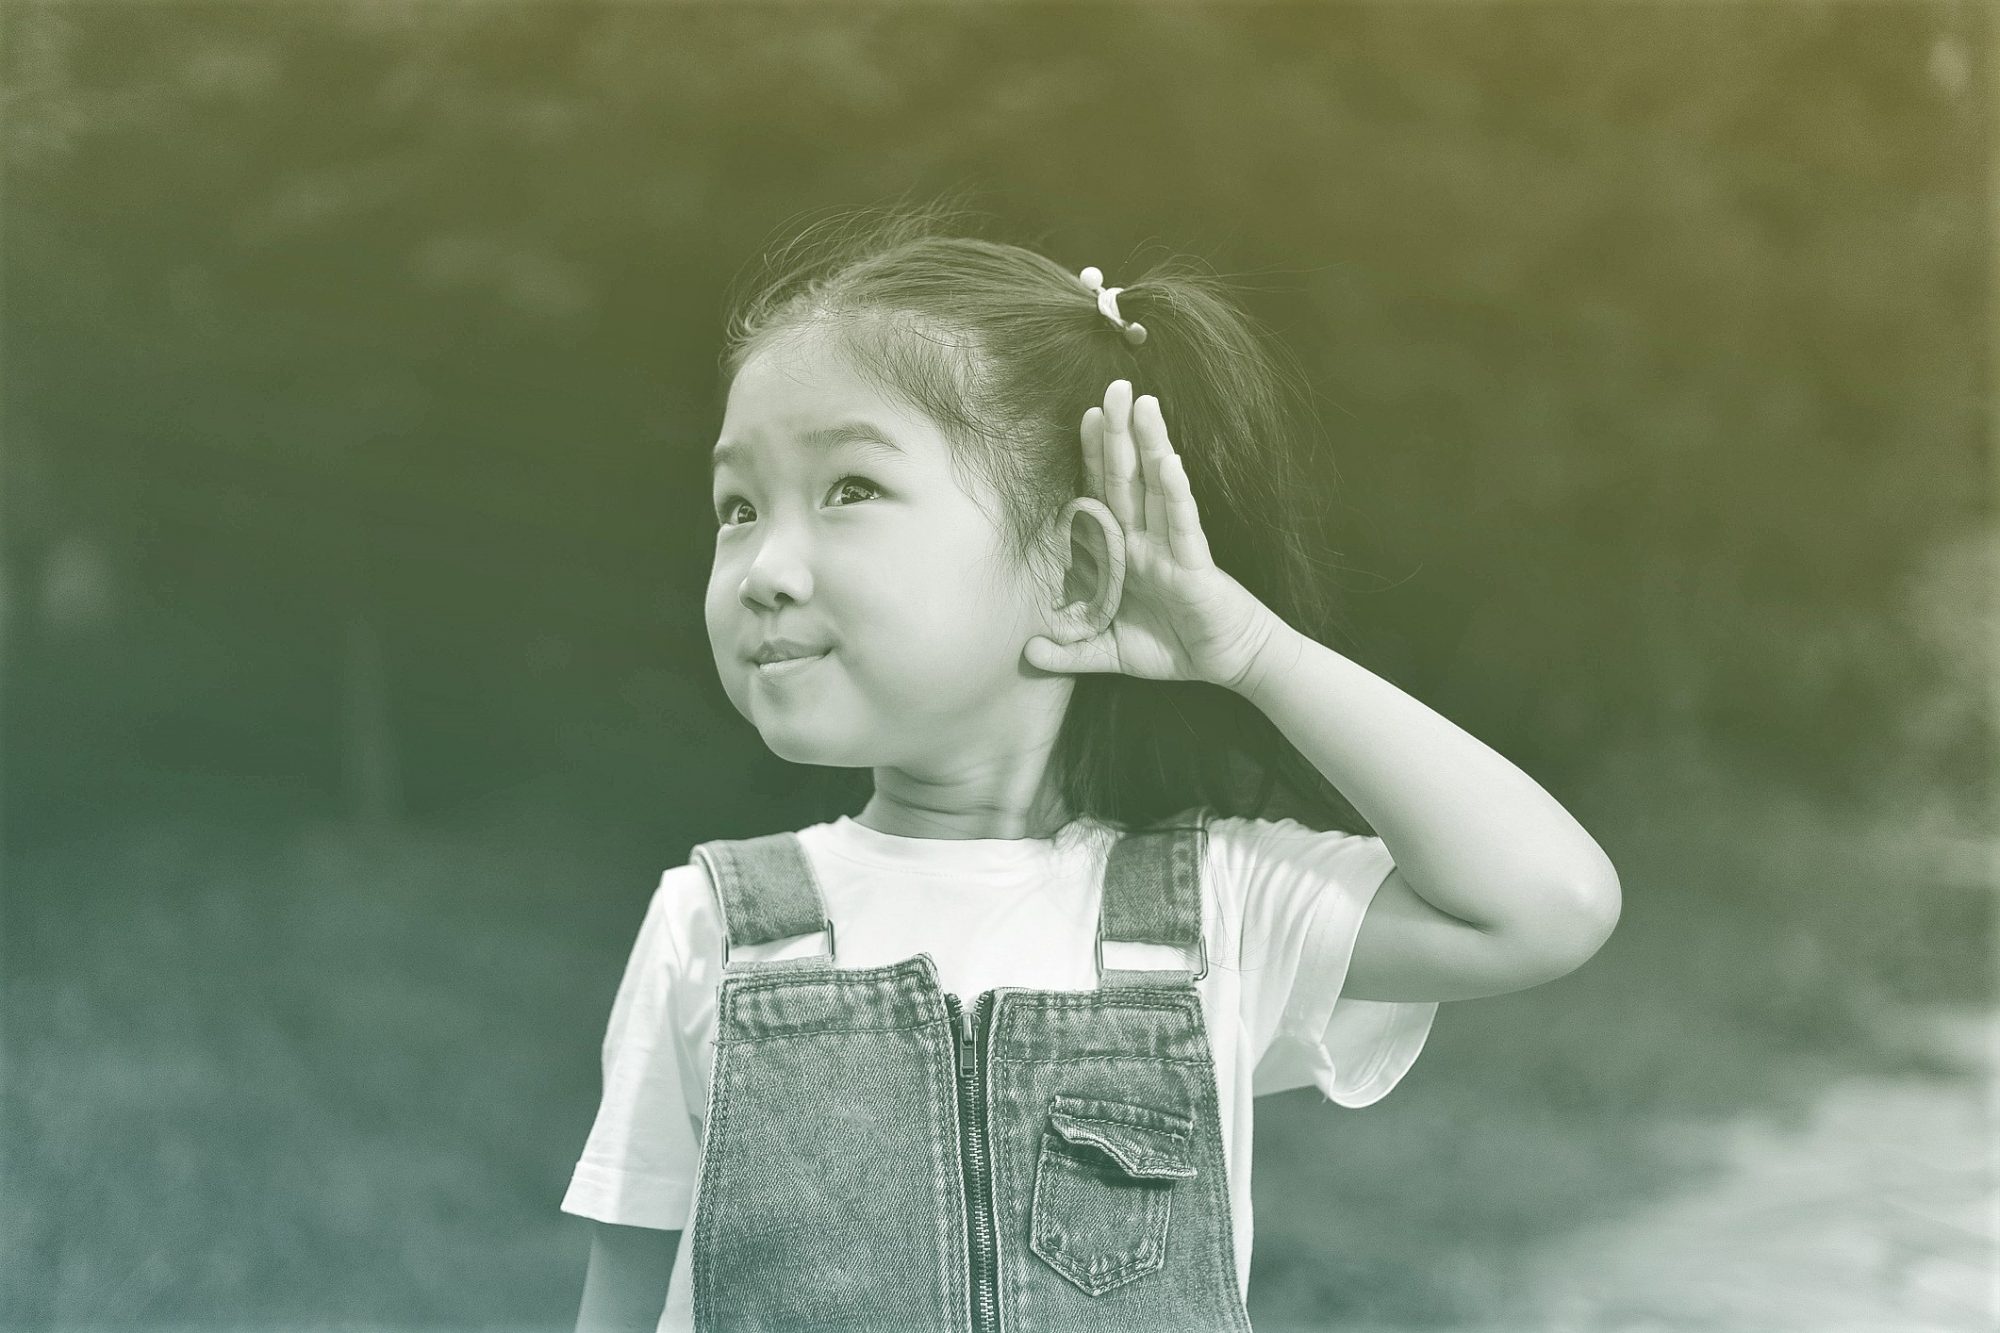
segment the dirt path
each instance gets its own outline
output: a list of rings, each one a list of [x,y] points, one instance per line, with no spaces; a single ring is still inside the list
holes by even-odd
[[[1935,1075],[1848,1075],[1829,1084],[1802,1124],[1774,1123],[1764,1116],[1723,1125],[1662,1125],[1663,1147],[1690,1162],[1691,1186],[1631,1219],[1569,1238],[1541,1255],[1530,1271],[1524,1318],[1548,1333],[1777,1333],[1781,1330],[1817,1333],[1987,1333],[2000,1326],[2000,1146],[1996,1146],[1995,1055],[2000,1029],[1990,1014],[1931,1013],[1908,1030],[1939,1068]]]

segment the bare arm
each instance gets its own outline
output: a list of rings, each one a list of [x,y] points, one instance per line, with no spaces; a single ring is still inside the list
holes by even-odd
[[[1603,944],[1620,914],[1621,894],[1615,867],[1586,830],[1525,772],[1416,698],[1293,627],[1213,562],[1185,468],[1172,446],[1156,396],[1132,397],[1130,381],[1113,380],[1100,407],[1086,410],[1080,431],[1089,497],[1111,511],[1125,558],[1123,577],[1102,580],[1094,598],[1065,606],[1023,649],[1029,665],[1047,671],[1114,671],[1142,678],[1207,681],[1247,697],[1376,830],[1394,861],[1357,936],[1342,993],[1362,999],[1416,1001],[1472,998],[1537,985],[1578,967]]]
[[[681,1232],[596,1222],[575,1333],[653,1333],[661,1316]]]
[[[1360,926],[1343,993],[1360,999],[1445,1001],[1503,993],[1542,983],[1580,966],[1605,941],[1620,913],[1620,887],[1614,867],[1597,843],[1553,797],[1513,764],[1401,689],[1272,616],[1269,635],[1238,686],[1378,831],[1396,863]]]

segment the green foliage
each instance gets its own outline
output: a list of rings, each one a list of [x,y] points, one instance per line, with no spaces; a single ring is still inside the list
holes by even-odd
[[[1977,614],[1964,562],[1991,529],[1987,407],[1987,11],[1973,4],[1742,7],[1505,5],[1407,13],[1393,6],[148,6],[21,4],[9,10],[5,285],[10,444],[41,461],[51,501],[113,533],[123,580],[307,588],[424,624],[463,651],[520,655],[521,625],[541,620],[627,664],[657,652],[664,623],[681,669],[702,672],[697,613],[707,526],[700,456],[712,435],[723,287],[810,209],[965,186],[1058,260],[1119,276],[1146,245],[1190,251],[1246,284],[1316,379],[1329,431],[1323,463],[1328,562],[1360,630],[1359,654],[1509,748],[1555,765],[1606,734],[1699,734],[1831,797],[1869,799],[1891,751],[1906,776],[1958,781],[1991,739],[1968,708],[1969,737],[1911,759],[1911,727],[1986,661],[1909,632],[1907,608],[1952,596],[1946,619]],[[29,517],[24,568],[45,548]]]

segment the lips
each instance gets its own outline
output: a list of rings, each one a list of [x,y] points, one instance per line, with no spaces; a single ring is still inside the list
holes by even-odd
[[[764,665],[779,662],[784,660],[819,656],[824,654],[828,649],[788,639],[772,639],[760,644],[756,651],[749,656],[753,664]]]
[[[826,654],[822,653],[809,656],[785,659],[767,663],[755,664],[754,671],[762,678],[784,678],[803,672],[822,659]]]

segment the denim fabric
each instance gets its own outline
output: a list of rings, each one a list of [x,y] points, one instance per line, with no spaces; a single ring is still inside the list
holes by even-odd
[[[1217,1333],[1251,1328],[1237,1284],[1214,1065],[1192,970],[1124,971],[1100,967],[1095,992],[1001,987],[967,999],[943,993],[929,953],[878,968],[840,969],[828,954],[725,964],[717,1002],[715,1056],[695,1199],[691,1262],[694,1327],[704,1333],[910,1330],[914,1333]],[[1201,959],[1201,826],[1167,821],[1121,834],[1106,863],[1099,937],[1176,946]],[[810,865],[792,833],[695,847],[716,891],[731,947],[830,930]]]

